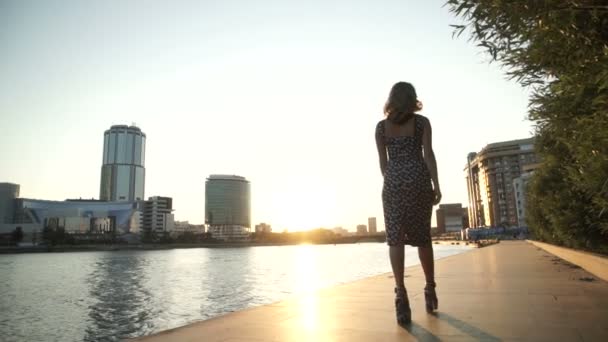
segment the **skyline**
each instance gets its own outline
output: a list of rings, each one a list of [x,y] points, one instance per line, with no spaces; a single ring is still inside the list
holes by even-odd
[[[63,1],[60,6],[2,3],[0,21],[6,24],[0,39],[9,52],[0,61],[0,123],[6,133],[0,137],[0,153],[4,158],[0,181],[20,184],[22,197],[56,200],[98,197],[104,130],[115,124],[137,124],[148,136],[146,155],[146,196],[172,196],[177,220],[204,223],[204,182],[209,174],[239,174],[251,181],[252,223],[268,222],[278,231],[341,226],[351,231],[371,217],[378,217],[378,230],[384,230],[380,193],[382,184],[373,137],[376,122],[383,118],[381,110],[391,86],[400,79],[414,83],[432,127],[444,203],[468,203],[463,169],[467,153],[477,151],[490,142],[530,137],[531,123],[524,121],[529,93],[514,82],[505,80],[498,64],[488,64],[486,56],[464,37],[452,39],[450,24],[458,23],[438,1],[425,2],[412,9],[406,1],[386,3],[383,8],[369,1],[351,4],[335,19],[329,5],[316,1],[295,6],[269,1],[253,4],[235,1],[221,4],[183,1],[173,5],[167,2],[91,3]],[[412,44],[422,53],[410,54]]]

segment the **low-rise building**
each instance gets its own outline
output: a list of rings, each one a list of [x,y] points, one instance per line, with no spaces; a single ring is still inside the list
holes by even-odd
[[[138,231],[140,222],[138,213],[141,209],[138,202],[110,202],[95,200],[74,200],[58,201],[18,198],[15,202],[15,210],[13,222],[0,225],[0,233],[8,233],[20,227],[24,234],[24,240],[36,239],[40,240],[44,229],[60,230],[68,234],[77,235],[87,238],[103,237],[109,235],[117,237]]]
[[[208,231],[214,239],[225,241],[241,241],[248,240],[251,234],[250,232],[250,228],[238,225],[208,225]]]
[[[437,233],[440,234],[452,232],[461,232],[463,229],[468,228],[468,211],[466,207],[464,209],[460,203],[456,203],[454,204],[441,204],[436,211],[437,229]]]
[[[272,231],[271,225],[265,223],[261,223],[255,226],[255,232],[258,233],[271,233]]]
[[[337,235],[343,236],[347,236],[351,234],[345,229],[341,227],[336,227],[331,230]]]
[[[360,224],[361,225],[357,225],[356,230],[357,231],[357,235],[366,235],[368,234],[367,227],[366,225]]]
[[[189,221],[174,221],[172,235],[177,236],[185,233],[200,234],[204,234],[205,232],[205,225],[201,224],[200,225],[190,224]]]

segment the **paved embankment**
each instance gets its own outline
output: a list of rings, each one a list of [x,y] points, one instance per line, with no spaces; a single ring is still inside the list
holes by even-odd
[[[425,312],[423,292],[424,278],[420,266],[408,268],[406,281],[413,313],[413,322],[406,330],[395,323],[393,304],[393,280],[390,273],[300,296],[274,304],[242,311],[139,339],[146,342],[167,341],[397,341],[411,340],[432,341],[468,341],[472,340],[493,341],[505,340],[520,341],[608,341],[608,283],[526,242],[506,242],[438,260],[436,264],[439,304],[439,312],[432,316]],[[357,267],[355,255],[352,263],[344,267]]]

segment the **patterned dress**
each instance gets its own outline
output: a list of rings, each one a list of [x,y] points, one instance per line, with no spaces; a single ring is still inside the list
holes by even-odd
[[[382,120],[377,124],[376,131],[377,138],[383,139],[388,153],[388,163],[385,171],[382,195],[387,243],[391,246],[407,245],[418,246],[427,246],[431,244],[430,229],[430,223],[434,198],[430,174],[422,155],[422,138],[424,127],[424,117],[416,114],[411,120],[415,120],[415,132],[413,136],[400,136],[392,137],[386,136],[385,131],[386,120]]]

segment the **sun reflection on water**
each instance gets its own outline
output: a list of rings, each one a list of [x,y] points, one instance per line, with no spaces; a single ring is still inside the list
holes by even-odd
[[[298,301],[298,309],[300,313],[301,320],[300,325],[307,330],[314,330],[318,325],[318,299],[315,292],[321,285],[317,264],[318,260],[317,255],[314,250],[314,246],[304,244],[298,246],[295,259],[296,276],[296,281],[294,285],[294,292],[304,294]]]

